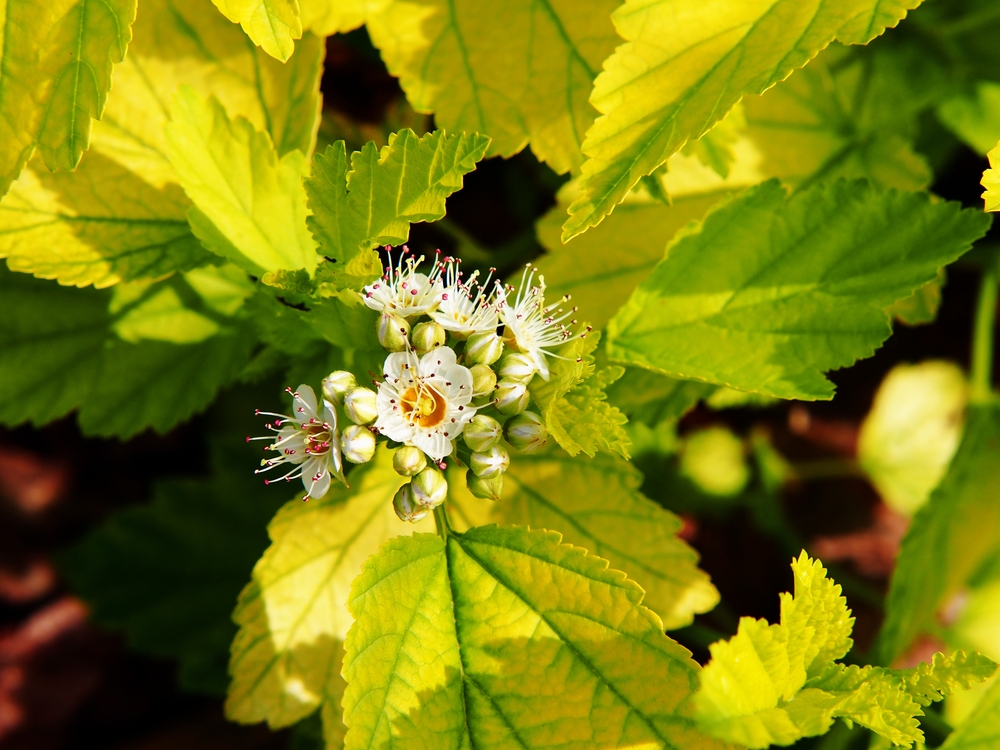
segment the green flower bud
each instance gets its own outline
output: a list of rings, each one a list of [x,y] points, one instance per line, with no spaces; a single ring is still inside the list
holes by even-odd
[[[472,470],[467,472],[466,478],[468,489],[475,497],[497,501],[501,498],[503,486],[503,474],[498,474],[488,478],[476,476]]]
[[[430,321],[420,323],[413,328],[411,339],[413,346],[419,354],[423,354],[431,350],[444,345],[447,340],[447,332],[439,323]]]
[[[498,375],[501,379],[510,380],[527,384],[532,379],[537,369],[529,356],[525,354],[517,352],[512,352],[505,355],[500,361],[497,368]]]
[[[533,453],[544,447],[547,441],[548,433],[541,416],[531,411],[525,411],[508,420],[505,425],[505,436],[508,442],[517,450],[524,453]]]
[[[408,335],[410,331],[410,324],[401,316],[391,313],[382,313],[376,323],[376,332],[379,343],[390,352],[400,352],[406,349],[408,342]]]
[[[487,331],[472,334],[466,342],[465,353],[466,361],[472,364],[490,365],[497,361],[503,352],[503,341],[495,332]]]
[[[343,404],[343,398],[346,393],[357,386],[355,375],[347,371],[339,370],[330,373],[322,382],[322,392],[325,399],[339,406]]]
[[[415,499],[412,488],[410,484],[406,484],[397,491],[393,499],[393,507],[400,520],[407,522],[415,523],[423,519],[428,514],[429,509],[418,504]]]
[[[411,477],[417,475],[426,468],[427,462],[425,454],[419,449],[413,446],[403,446],[393,453],[393,468],[399,475]]]
[[[344,458],[352,463],[359,464],[366,463],[373,457],[376,447],[376,438],[368,428],[355,424],[347,427],[343,432],[340,439],[342,453]]]
[[[529,399],[529,393],[525,383],[509,380],[501,380],[498,384],[495,392],[494,403],[498,411],[505,416],[512,416],[520,413],[527,407]]]
[[[356,387],[345,394],[343,401],[343,406],[348,419],[357,424],[368,424],[374,421],[378,416],[376,391],[363,387]]]
[[[481,364],[476,364],[470,368],[473,378],[473,396],[477,397],[481,396],[492,395],[497,383],[497,376],[489,366]]]
[[[447,496],[448,485],[444,474],[435,467],[427,467],[413,478],[411,483],[414,500],[421,506],[428,509],[432,509],[442,504]]]
[[[487,415],[478,414],[469,421],[462,433],[465,443],[472,451],[479,452],[487,451],[499,443],[502,437],[502,427],[497,420]]]
[[[510,460],[507,450],[501,445],[497,444],[487,451],[483,452],[474,452],[470,457],[469,465],[473,473],[480,478],[489,478],[500,475],[507,470]]]

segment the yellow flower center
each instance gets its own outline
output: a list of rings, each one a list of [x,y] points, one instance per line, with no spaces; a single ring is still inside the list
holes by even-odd
[[[401,396],[401,406],[404,417],[412,423],[416,423],[425,428],[437,426],[445,420],[446,404],[444,397],[432,387],[424,385],[420,387],[411,387]]]

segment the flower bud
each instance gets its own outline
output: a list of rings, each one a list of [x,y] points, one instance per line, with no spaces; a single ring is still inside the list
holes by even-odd
[[[413,478],[411,484],[415,501],[422,507],[432,509],[442,504],[447,496],[448,485],[444,474],[435,467],[427,467]]]
[[[473,378],[473,397],[491,395],[496,387],[497,379],[496,375],[489,366],[481,364],[476,364],[470,368]]]
[[[502,414],[508,416],[519,414],[527,407],[529,399],[529,393],[525,383],[509,380],[501,380],[498,384],[495,392],[494,403],[498,411]]]
[[[533,453],[544,447],[547,441],[548,433],[541,416],[531,411],[525,411],[508,420],[505,425],[505,436],[508,442],[517,450],[524,453]]]
[[[337,405],[342,405],[344,395],[350,390],[358,386],[354,374],[343,370],[339,370],[330,373],[322,382],[322,392],[325,399]]]
[[[474,452],[469,461],[469,465],[472,471],[477,477],[485,479],[500,475],[507,470],[510,460],[507,450],[501,445],[497,444],[487,451],[483,452]]]
[[[485,331],[471,335],[466,343],[465,352],[466,361],[473,364],[490,365],[497,361],[503,352],[503,341],[494,331]]]
[[[505,355],[500,361],[497,368],[498,375],[501,379],[510,380],[527,384],[532,378],[536,371],[536,367],[531,359],[528,355],[517,352],[512,352]]]
[[[462,434],[466,444],[473,452],[484,452],[498,444],[502,436],[502,427],[497,420],[487,415],[477,414],[466,425]]]
[[[374,421],[378,416],[376,391],[363,387],[356,387],[345,394],[343,401],[344,410],[349,419],[356,424],[368,424]]]
[[[428,514],[429,509],[418,504],[415,499],[412,488],[410,484],[406,484],[397,491],[393,499],[393,507],[400,520],[408,522],[415,523],[423,519]]]
[[[430,321],[420,323],[413,328],[411,339],[413,346],[419,354],[423,354],[431,350],[444,345],[447,340],[447,332],[439,323]]]
[[[486,478],[476,476],[472,470],[467,472],[466,479],[469,491],[476,497],[483,499],[490,499],[495,501],[499,501],[502,493],[503,485],[503,475],[501,474]]]
[[[413,446],[401,446],[393,455],[393,468],[399,475],[411,477],[417,475],[427,467],[426,455],[419,449]]]
[[[400,352],[406,349],[408,342],[408,335],[410,331],[410,324],[401,316],[391,313],[382,313],[376,323],[376,332],[379,343],[390,352]]]
[[[366,463],[373,457],[376,447],[376,438],[368,428],[355,424],[347,427],[343,432],[340,439],[342,453],[344,458],[352,463],[359,464]]]

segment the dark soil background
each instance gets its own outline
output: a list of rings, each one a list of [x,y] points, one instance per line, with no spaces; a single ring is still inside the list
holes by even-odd
[[[292,733],[227,724],[219,701],[185,694],[176,689],[174,665],[128,652],[121,636],[99,630],[88,621],[87,606],[64,584],[53,556],[97,526],[113,511],[148,500],[154,480],[205,473],[206,420],[197,418],[166,435],[145,434],[127,442],[83,438],[71,417],[42,428],[0,429],[0,748],[11,750],[166,750],[174,748],[264,750],[292,747]],[[681,431],[723,420],[739,433],[766,427],[778,448],[792,461],[853,455],[858,426],[883,375],[895,364],[942,356],[967,366],[977,275],[973,266],[950,268],[940,315],[934,325],[899,329],[875,357],[832,376],[839,388],[835,401],[818,404],[786,404],[766,410],[731,410],[719,415],[700,407],[684,418]],[[796,536],[829,563],[858,617],[856,636],[861,654],[870,644],[880,622],[880,601],[906,522],[887,510],[864,480],[850,478],[804,482],[787,490],[780,500]],[[541,252],[534,239],[533,222],[551,206],[560,179],[525,152],[509,160],[490,160],[466,178],[466,188],[451,200],[445,226],[416,226],[411,244],[453,250],[461,243],[492,254],[503,271]],[[715,634],[731,635],[741,614],[777,619],[779,592],[791,588],[789,544],[758,530],[743,511],[716,517],[689,517],[685,532],[722,593],[724,605],[677,635],[702,660]],[[338,136],[346,121],[365,139],[406,116],[398,83],[388,75],[363,31],[329,39],[323,89],[329,122],[323,127]],[[986,161],[955,143],[933,191],[947,198],[981,206],[978,183]],[[655,498],[662,489],[650,484],[648,493]]]

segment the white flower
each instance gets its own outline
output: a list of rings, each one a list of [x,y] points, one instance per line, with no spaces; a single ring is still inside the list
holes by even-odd
[[[462,279],[462,273],[460,269],[460,260],[448,257],[439,266],[439,272],[443,271],[444,283],[440,304],[430,315],[442,327],[464,338],[478,332],[487,331],[495,331],[498,326],[498,314],[493,291],[489,290],[489,284],[495,269],[491,269],[485,281],[480,284],[478,278],[479,272],[475,270],[466,283]]]
[[[430,312],[440,301],[443,287],[439,278],[441,268],[437,264],[429,276],[415,270],[425,258],[405,257],[409,251],[405,247],[395,268],[390,264],[380,280],[364,288],[363,300],[368,307],[381,313],[395,313],[405,318],[415,317]]]
[[[384,379],[379,388],[378,397],[379,416],[375,424],[380,433],[395,441],[414,446],[422,450],[431,458],[438,461],[451,454],[453,441],[461,434],[466,424],[475,414],[476,408],[470,404],[473,394],[473,376],[469,369],[456,363],[456,353],[449,347],[440,347],[418,358],[412,351],[389,354],[383,369]]]
[[[557,304],[545,306],[544,298],[545,286],[544,277],[539,275],[537,285],[533,285],[535,268],[528,264],[522,276],[521,287],[512,305],[506,296],[515,290],[509,286],[503,289],[498,302],[499,316],[506,329],[504,338],[506,343],[529,357],[543,380],[549,380],[547,357],[561,358],[550,350],[563,344],[573,335],[562,322],[576,312],[576,307],[565,313]],[[569,301],[568,294],[560,302]],[[570,324],[575,324],[577,320],[571,320]]]
[[[257,411],[257,414],[277,417],[276,422],[267,426],[278,434],[254,438],[248,437],[247,442],[254,440],[268,440],[272,443],[264,449],[279,452],[279,457],[261,460],[262,468],[254,471],[261,474],[281,465],[292,464],[290,471],[276,479],[265,479],[265,485],[280,480],[290,481],[300,477],[307,492],[304,500],[323,497],[329,489],[332,476],[344,482],[336,413],[332,404],[325,400],[320,411],[313,388],[303,384],[295,391],[287,390],[293,397],[293,416]]]

